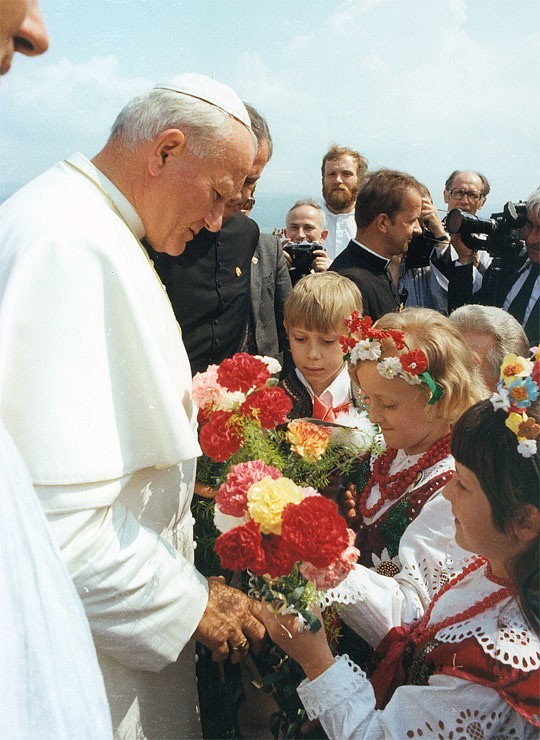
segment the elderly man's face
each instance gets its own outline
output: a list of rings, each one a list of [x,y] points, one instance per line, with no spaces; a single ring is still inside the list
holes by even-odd
[[[532,262],[540,263],[540,227],[539,212],[538,209],[536,215],[531,211],[528,213],[526,225],[523,230],[528,256]]]
[[[0,0],[0,75],[6,74],[10,69],[14,53],[19,52],[29,56],[39,55],[47,50],[49,41],[47,32],[45,28],[37,0]]]
[[[191,152],[188,145],[178,154],[167,157],[163,172],[152,185],[151,189],[138,208],[144,224],[147,238],[155,250],[175,256],[183,252],[187,243],[204,227],[213,232],[220,229],[226,203],[233,198],[240,198],[240,191],[245,178],[251,167],[255,152],[253,138],[243,125],[234,122],[223,148],[213,157],[200,157]]]
[[[473,172],[462,172],[455,177],[449,190],[445,190],[443,195],[445,201],[448,205],[448,211],[457,208],[461,210],[474,215],[484,204],[486,199],[483,195],[483,184],[481,179]]]

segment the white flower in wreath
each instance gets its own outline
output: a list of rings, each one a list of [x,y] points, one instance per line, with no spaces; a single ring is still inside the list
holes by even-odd
[[[393,379],[401,375],[403,371],[400,361],[397,357],[387,357],[377,363],[377,372],[383,377],[387,379]]]
[[[421,378],[418,376],[405,371],[401,372],[402,377],[406,380],[406,382],[412,385],[420,385],[422,382]]]
[[[381,553],[380,557],[373,553],[372,556],[372,561],[375,566],[371,569],[376,571],[378,574],[392,577],[398,574],[402,569],[402,565],[397,555],[391,558],[390,557],[387,548],[384,548]]]
[[[510,407],[510,401],[508,391],[501,384],[499,392],[494,392],[491,397],[491,402],[495,410],[502,409],[508,411]]]
[[[353,365],[360,361],[371,360],[376,360],[380,358],[381,354],[381,346],[379,342],[367,339],[362,339],[354,347],[351,352],[350,360]]]
[[[520,439],[517,448],[517,452],[525,458],[530,458],[536,454],[537,450],[537,443],[535,439],[531,440],[527,439]]]

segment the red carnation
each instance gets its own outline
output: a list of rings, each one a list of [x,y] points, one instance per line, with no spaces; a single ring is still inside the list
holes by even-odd
[[[265,555],[261,545],[262,538],[258,524],[252,520],[245,524],[234,528],[220,535],[217,539],[214,546],[215,551],[219,557],[223,568],[235,571],[248,569],[261,576],[265,571]]]
[[[240,391],[246,394],[250,389],[259,387],[265,385],[270,376],[267,364],[254,356],[246,353],[237,353],[231,358],[223,360],[218,369],[217,373],[218,381],[220,385],[231,391]]]
[[[413,350],[400,356],[399,359],[404,371],[408,372],[409,374],[417,376],[426,371],[428,366],[426,354],[421,350]]]
[[[307,561],[320,568],[325,567],[337,560],[349,544],[349,537],[345,520],[341,517],[335,502],[320,495],[307,497],[297,505],[289,504],[283,509],[281,534],[283,546],[296,561]]]
[[[269,574],[272,578],[276,578],[289,575],[294,567],[296,561],[285,545],[281,536],[273,535],[263,537],[262,546],[264,550],[266,559],[266,567],[265,572]]]
[[[217,462],[223,462],[228,460],[241,446],[243,439],[236,431],[234,425],[229,423],[233,412],[220,410],[215,412],[210,420],[200,429],[200,444],[204,453],[213,460]]]
[[[283,389],[277,386],[271,387],[264,387],[255,391],[248,396],[240,408],[240,413],[258,419],[264,429],[271,429],[281,424],[285,423],[288,414],[292,408],[292,402],[290,398]]]
[[[531,378],[540,388],[540,360],[536,360],[533,364],[531,372]]]

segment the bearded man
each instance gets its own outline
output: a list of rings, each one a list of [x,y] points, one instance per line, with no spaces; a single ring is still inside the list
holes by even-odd
[[[330,262],[342,251],[356,234],[356,225],[354,213],[357,196],[364,176],[368,167],[368,160],[358,152],[346,147],[333,145],[323,157],[321,170],[322,174],[322,191],[325,204],[323,208],[326,215],[328,235],[324,245]]]

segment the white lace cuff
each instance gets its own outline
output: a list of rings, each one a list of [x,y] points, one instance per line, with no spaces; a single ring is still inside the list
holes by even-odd
[[[333,709],[345,702],[350,697],[366,686],[372,692],[371,686],[364,672],[353,662],[349,659],[348,655],[337,656],[335,663],[323,673],[312,681],[306,679],[300,683],[297,689],[298,694],[306,710],[309,719],[315,719],[325,712]],[[375,701],[373,696],[373,706]]]

